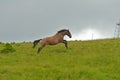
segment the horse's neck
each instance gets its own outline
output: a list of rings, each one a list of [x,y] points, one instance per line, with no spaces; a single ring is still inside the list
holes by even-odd
[[[63,34],[59,33],[55,34],[54,36],[60,37],[58,38],[63,38],[65,36]]]
[[[64,33],[59,33],[58,35],[63,38],[65,35]]]

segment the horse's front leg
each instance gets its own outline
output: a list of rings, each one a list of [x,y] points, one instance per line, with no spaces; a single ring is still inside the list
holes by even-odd
[[[64,43],[66,48],[68,49],[68,45],[66,40],[63,40],[63,44]]]

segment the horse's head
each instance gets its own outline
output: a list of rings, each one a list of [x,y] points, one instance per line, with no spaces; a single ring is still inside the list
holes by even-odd
[[[72,36],[69,30],[66,30],[66,35],[69,36],[70,39]]]
[[[68,29],[64,29],[57,32],[60,33],[64,36],[65,35],[67,35],[70,39],[72,36],[69,30]]]

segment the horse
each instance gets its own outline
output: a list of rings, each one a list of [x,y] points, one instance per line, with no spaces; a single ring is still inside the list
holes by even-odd
[[[69,30],[67,29],[63,29],[59,31],[54,35],[49,37],[46,37],[42,39],[35,40],[33,43],[33,47],[34,49],[39,42],[41,43],[41,45],[38,49],[37,53],[41,53],[39,52],[47,45],[55,45],[59,43],[64,43],[65,47],[68,48],[67,40],[65,40],[63,39],[66,34],[70,39],[72,36]]]

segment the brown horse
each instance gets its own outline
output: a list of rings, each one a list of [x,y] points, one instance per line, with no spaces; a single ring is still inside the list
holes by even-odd
[[[41,47],[38,48],[38,54],[41,50],[41,49],[47,45],[55,45],[59,43],[64,43],[66,48],[68,48],[67,41],[63,39],[66,34],[70,39],[72,37],[71,34],[68,29],[63,29],[59,31],[54,35],[50,37],[42,38],[44,39],[35,40],[33,43],[33,49],[40,41],[41,43]]]

